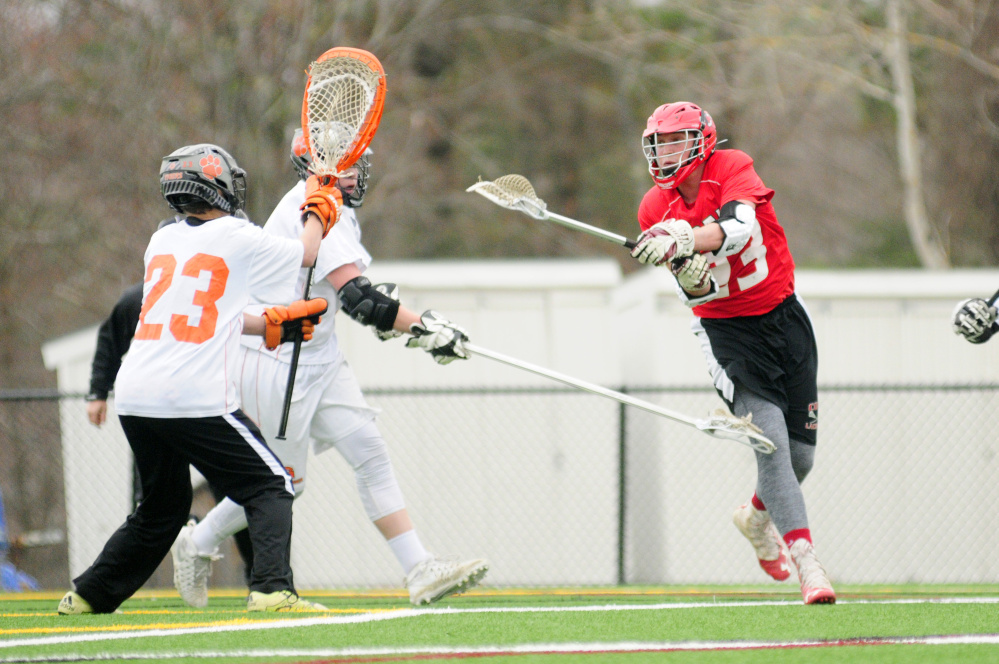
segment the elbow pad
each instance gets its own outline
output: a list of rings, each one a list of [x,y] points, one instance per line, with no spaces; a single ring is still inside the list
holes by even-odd
[[[342,310],[362,325],[370,325],[381,331],[387,331],[393,328],[400,305],[399,301],[377,290],[368,279],[362,276],[358,276],[344,284],[339,293]]]
[[[755,209],[751,206],[739,201],[731,201],[722,206],[717,223],[720,225],[725,235],[721,247],[711,253],[718,258],[737,254],[746,246],[750,239],[753,231],[757,224]]]

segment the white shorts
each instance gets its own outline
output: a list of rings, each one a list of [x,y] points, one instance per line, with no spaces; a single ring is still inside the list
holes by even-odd
[[[367,405],[352,369],[345,360],[336,364],[298,365],[285,441],[277,438],[283,408],[289,365],[253,350],[243,349],[240,386],[243,412],[258,425],[267,443],[283,463],[291,476],[297,493],[304,488],[310,439],[316,454],[322,453],[376,418],[380,410]]]

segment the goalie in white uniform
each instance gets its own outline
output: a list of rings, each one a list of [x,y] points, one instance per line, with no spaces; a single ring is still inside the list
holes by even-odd
[[[436,557],[424,548],[406,509],[385,443],[374,421],[378,411],[367,404],[353,372],[340,350],[331,315],[316,330],[312,341],[302,344],[285,441],[277,440],[291,353],[290,346],[270,352],[256,339],[244,338],[241,386],[242,408],[259,426],[293,478],[297,496],[304,490],[310,438],[317,455],[335,446],[353,468],[364,510],[387,541],[403,570],[413,605],[427,604],[476,586],[488,569],[485,559],[461,561]],[[338,184],[344,200],[341,219],[332,231],[331,241],[323,242],[316,265],[312,296],[327,298],[360,323],[372,326],[381,339],[417,332],[406,345],[425,349],[441,364],[468,357],[462,344],[467,340],[464,330],[429,310],[421,316],[399,305],[393,284],[372,285],[363,275],[372,258],[360,241],[361,233],[354,210],[364,202],[369,172],[368,151]],[[206,606],[210,561],[218,557],[217,548],[227,538],[247,526],[243,509],[228,499],[211,510],[202,521],[183,530],[174,548],[175,582],[182,598],[193,606]],[[272,235],[294,238],[302,231],[297,212],[304,196],[309,158],[298,129],[293,140],[291,158],[302,180],[283,197],[263,228]],[[301,270],[297,292],[303,292],[307,270]]]

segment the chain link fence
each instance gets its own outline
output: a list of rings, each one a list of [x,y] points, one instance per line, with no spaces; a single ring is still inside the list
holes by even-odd
[[[365,396],[383,411],[377,422],[389,446],[411,515],[426,546],[437,553],[489,558],[492,567],[486,582],[495,585],[766,583],[750,548],[731,524],[731,513],[754,492],[756,462],[750,449],[594,395],[566,389],[459,388],[431,390],[370,389]],[[999,526],[994,507],[999,501],[999,463],[992,416],[999,406],[998,385],[893,385],[820,387],[820,426],[815,468],[803,486],[816,547],[833,580],[842,583],[999,583]],[[90,562],[133,506],[131,456],[115,416],[99,429],[87,422],[82,397],[44,392],[0,391],[0,486],[6,507],[11,561],[47,588],[62,588]],[[403,575],[388,548],[361,508],[351,469],[334,450],[310,460],[308,489],[295,505],[293,565],[299,587],[399,587]],[[707,388],[647,388],[626,391],[677,412],[699,416],[720,405],[718,397]],[[236,547],[227,545],[211,579],[214,587],[241,587],[243,574]],[[148,585],[169,588],[172,574],[168,556]],[[214,503],[204,486],[196,492],[192,513],[203,515]]]

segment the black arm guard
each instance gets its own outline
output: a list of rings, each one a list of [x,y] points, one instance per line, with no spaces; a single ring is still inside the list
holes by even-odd
[[[339,293],[341,304],[341,309],[354,319],[363,325],[370,325],[381,331],[387,331],[393,328],[398,312],[400,303],[375,289],[367,278],[359,276],[344,284]]]

